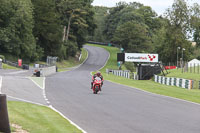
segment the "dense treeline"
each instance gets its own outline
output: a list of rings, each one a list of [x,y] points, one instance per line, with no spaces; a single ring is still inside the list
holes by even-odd
[[[197,3],[191,6],[184,0],[174,0],[172,7],[166,10],[165,14],[158,16],[156,12],[150,7],[137,2],[128,3],[122,2],[118,3],[115,7],[111,8],[103,7],[95,7],[91,6],[92,0],[17,0],[0,0],[0,54],[9,55],[29,61],[33,61],[46,58],[46,56],[56,56],[60,59],[66,59],[70,56],[75,56],[77,52],[81,49],[83,44],[88,40],[104,42],[112,42],[117,44],[124,48],[126,52],[145,52],[158,53],[162,62],[176,62],[177,48],[180,47],[179,53],[181,58],[181,51],[184,47],[184,60],[188,60],[192,58],[200,58],[200,7]],[[191,47],[191,40],[197,43],[196,47]]]
[[[108,15],[109,8],[107,7],[103,7],[95,6],[94,9],[95,14],[94,16],[95,22],[97,26],[94,32],[94,35],[92,36],[88,36],[88,40],[92,41],[103,42],[107,42],[107,39],[106,34],[103,33],[103,32],[105,28],[106,23],[105,20]]]
[[[70,56],[74,56],[80,49],[86,40],[86,35],[92,35],[96,26],[94,22],[94,12],[91,5],[92,0],[16,0],[0,0],[0,53],[6,55],[10,55],[30,61],[38,60],[44,58],[47,56],[56,56],[60,59],[66,59]]]
[[[177,47],[180,47],[179,53],[181,58],[181,51],[183,47],[185,49],[184,54],[184,60],[188,60],[192,58],[200,58],[200,54],[199,50],[200,44],[200,6],[196,3],[190,7],[185,0],[174,0],[172,7],[166,10],[165,14],[159,16],[148,6],[144,6],[143,4],[135,2],[131,3],[119,2],[116,7],[110,8],[100,7],[96,7],[96,15],[95,20],[98,26],[95,35],[91,39],[94,41],[101,41],[103,37],[105,41],[109,41],[120,45],[124,48],[126,52],[150,52],[159,54],[160,58],[163,62],[176,62]],[[197,44],[197,46],[192,48],[191,41],[195,41]],[[103,16],[99,18],[99,14],[103,14]]]

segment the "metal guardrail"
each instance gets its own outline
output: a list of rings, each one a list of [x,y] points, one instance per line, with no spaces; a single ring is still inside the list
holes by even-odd
[[[106,69],[106,73],[108,74],[112,73],[111,74],[118,76],[123,77],[130,79],[138,80],[138,76],[134,73],[132,73],[128,70],[120,70]]]
[[[105,45],[106,46],[110,45],[111,46],[120,48],[120,45],[111,43],[109,42],[97,42],[93,41],[89,41],[86,43],[92,44]]]
[[[14,62],[6,60],[3,60],[3,63],[7,64],[11,66],[18,67],[16,68],[21,68],[27,70],[29,70],[29,65],[27,64],[22,64],[22,66],[20,67],[18,66],[18,62]]]

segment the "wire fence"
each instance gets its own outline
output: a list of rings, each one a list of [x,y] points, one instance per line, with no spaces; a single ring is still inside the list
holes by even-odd
[[[200,74],[200,63],[193,63],[185,62],[181,63],[183,62],[178,62],[178,66],[176,63],[164,63],[165,68],[170,70],[171,69],[176,69],[182,72],[183,73],[193,73]]]
[[[130,79],[138,80],[138,75],[134,73],[132,73],[128,70],[120,70],[106,69],[106,73],[108,74],[112,73],[111,74],[118,76],[123,77]]]

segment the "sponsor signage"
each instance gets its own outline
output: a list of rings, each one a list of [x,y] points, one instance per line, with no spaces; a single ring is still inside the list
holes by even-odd
[[[154,62],[152,63],[158,62],[158,54],[151,54],[137,53],[125,53],[125,61],[128,62]]]

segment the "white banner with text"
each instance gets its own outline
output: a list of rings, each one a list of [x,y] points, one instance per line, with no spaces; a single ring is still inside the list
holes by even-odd
[[[125,62],[154,62],[152,63],[158,62],[158,54],[152,54],[138,53],[125,53]]]

